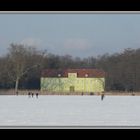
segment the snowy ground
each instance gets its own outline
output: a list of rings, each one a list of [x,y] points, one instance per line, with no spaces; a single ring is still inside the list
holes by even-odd
[[[140,96],[106,96],[102,102],[100,96],[43,96],[43,95],[38,98],[28,98],[28,96],[4,96],[0,95],[0,126],[140,126]]]

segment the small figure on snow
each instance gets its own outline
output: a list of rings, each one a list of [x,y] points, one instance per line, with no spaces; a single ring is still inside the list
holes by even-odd
[[[101,93],[101,100],[103,100],[105,95],[103,94],[105,93]]]
[[[31,95],[31,93],[29,91],[28,94],[29,98]]]
[[[31,94],[33,98],[34,94],[34,93],[32,92]]]
[[[38,93],[36,93],[36,98],[38,98]]]

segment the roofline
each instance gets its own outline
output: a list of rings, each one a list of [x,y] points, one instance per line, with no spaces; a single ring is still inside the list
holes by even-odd
[[[83,76],[83,72],[87,70],[88,70],[87,73],[87,74],[91,75],[87,78],[94,78],[92,77],[97,78],[102,78],[106,77],[106,71],[105,73],[102,69],[91,69],[87,68],[77,69],[68,69],[70,68],[66,69],[60,69],[62,68],[57,69],[46,69],[42,70],[41,75],[41,77],[59,77],[55,75],[61,74],[64,75],[60,77],[67,77],[69,76],[65,76],[69,73],[77,73],[80,75],[76,77],[80,78],[84,78],[86,73],[86,71]],[[48,76],[45,72],[45,71],[48,72],[46,71],[52,72],[50,71],[55,72],[56,70],[56,73],[54,73],[50,74],[49,72]],[[95,70],[97,71],[97,75],[95,71],[95,73],[91,73],[90,71],[94,71]],[[70,71],[76,71],[74,72],[68,72]],[[95,76],[90,76],[93,75]],[[60,74],[59,72],[60,70]],[[99,72],[101,73],[98,73]]]

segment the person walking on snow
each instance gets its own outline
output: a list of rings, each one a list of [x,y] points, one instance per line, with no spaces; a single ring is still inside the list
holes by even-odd
[[[36,93],[36,98],[38,98],[38,93]]]
[[[101,100],[103,100],[105,95],[103,94],[105,93],[101,93]]]
[[[34,93],[32,92],[31,94],[33,99]]]

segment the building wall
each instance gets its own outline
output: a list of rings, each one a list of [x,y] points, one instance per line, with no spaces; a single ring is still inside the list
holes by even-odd
[[[78,75],[74,74],[68,74],[68,77],[63,78],[59,77],[61,78],[55,77],[56,78],[49,77],[41,78],[41,90],[44,91],[44,90],[52,92],[70,92],[71,90],[75,92],[103,92],[104,90],[105,82],[105,78],[88,78],[90,77],[80,78],[76,76]]]

